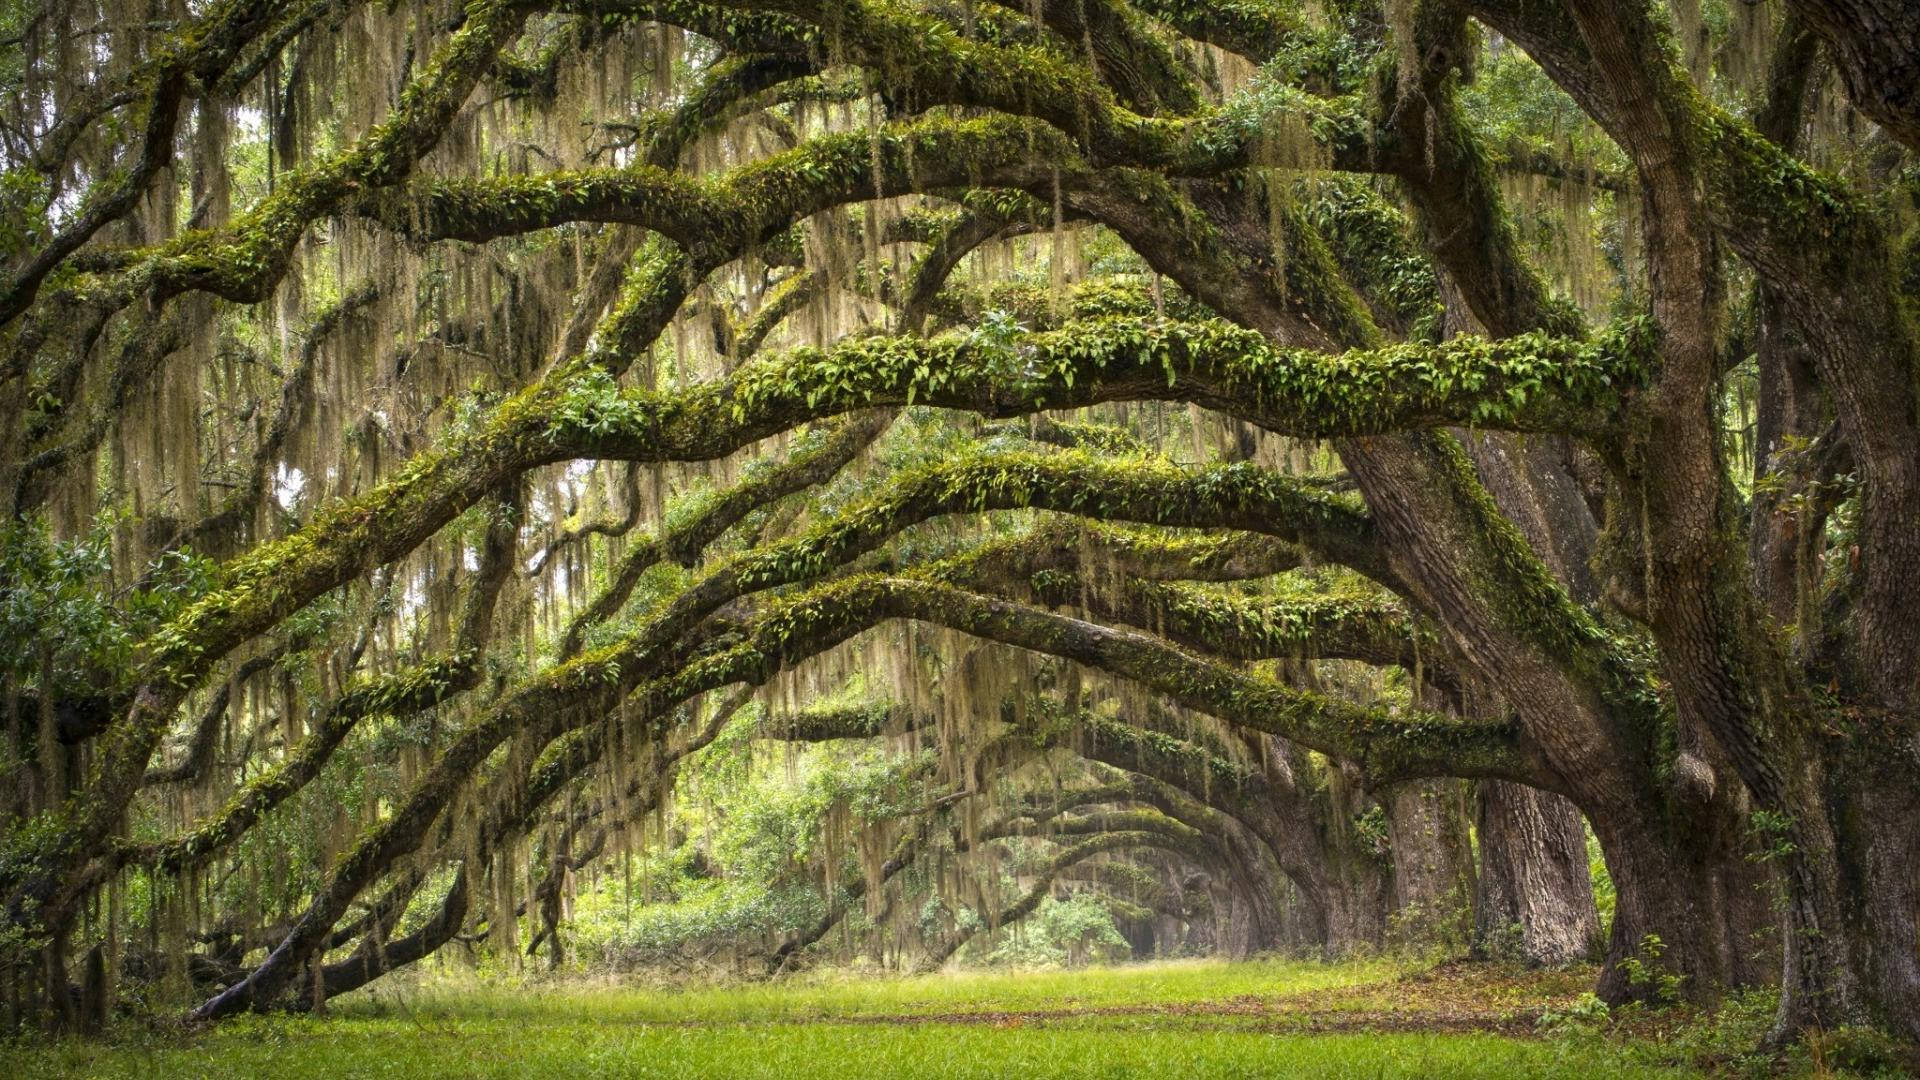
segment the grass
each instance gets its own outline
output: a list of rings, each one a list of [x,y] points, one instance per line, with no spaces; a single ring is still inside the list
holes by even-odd
[[[1028,1031],[940,1024],[900,1028],[816,1025],[730,1025],[719,1028],[622,1028],[565,1019],[530,1030],[490,1021],[425,1028],[389,1019],[340,1025],[242,1025],[193,1046],[92,1053],[76,1049],[59,1050],[28,1066],[27,1076],[219,1077],[472,1076],[768,1077],[835,1076],[991,1077],[1256,1076],[1376,1077],[1563,1076],[1620,1077],[1682,1075],[1621,1062],[1601,1065],[1559,1043],[1463,1035],[1289,1036],[1223,1031],[1044,1029]]]
[[[1179,1006],[1247,995],[1293,995],[1326,989],[1383,983],[1395,977],[1402,968],[1386,961],[1362,961],[1337,965],[1291,961],[1220,962],[1194,960],[1058,971],[970,972],[902,977],[850,978],[839,972],[818,973],[778,982],[754,982],[689,989],[664,989],[577,980],[472,981],[463,983],[441,980],[426,988],[373,986],[365,995],[336,1004],[342,1016],[378,1015],[383,1009],[405,1007],[420,1019],[539,1019],[578,1009],[606,1022],[666,1024],[911,1017],[1064,1009],[1083,1010],[1124,1006]]]
[[[1700,1075],[1682,1063],[1713,1060],[1690,1047],[1684,1055],[1641,1036],[1618,1038],[1587,1031],[1545,1037],[1535,1022],[1543,1007],[1565,1009],[1590,985],[1591,972],[1532,974],[1461,965],[1415,970],[1383,961],[1344,963],[1189,961],[1062,972],[967,974],[861,979],[820,975],[781,983],[666,991],[605,983],[459,980],[445,976],[388,985],[339,1000],[329,1017],[246,1017],[195,1032],[126,1028],[105,1041],[0,1045],[5,1080],[51,1077],[705,1077],[1191,1077],[1671,1077]]]

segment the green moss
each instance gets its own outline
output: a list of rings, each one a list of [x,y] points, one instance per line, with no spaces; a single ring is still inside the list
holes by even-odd
[[[1166,397],[1222,401],[1243,417],[1276,431],[1321,436],[1375,434],[1440,423],[1552,430],[1592,430],[1608,423],[1621,391],[1646,377],[1652,353],[1645,323],[1628,323],[1585,343],[1532,334],[1495,342],[1464,336],[1437,345],[1405,344],[1333,355],[1275,346],[1260,334],[1221,322],[1187,323],[1106,319],[1027,336],[1011,349],[951,337],[927,341],[883,337],[847,342],[827,351],[800,350],[781,361],[744,368],[734,379],[728,403],[736,423],[779,409],[835,410],[873,403],[920,402],[978,407],[998,400],[1041,409],[1099,399],[1086,389],[1156,371],[1166,380]]]
[[[1466,557],[1478,594],[1486,599],[1507,629],[1535,647],[1543,658],[1563,666],[1581,685],[1594,690],[1642,756],[1641,764],[1655,774],[1664,768],[1660,747],[1671,716],[1659,690],[1648,643],[1643,637],[1616,634],[1601,624],[1594,614],[1576,603],[1533,551],[1516,526],[1499,512],[1462,447],[1455,440],[1429,440],[1428,456],[1453,499],[1467,508],[1476,534]]]
[[[1444,308],[1428,254],[1416,248],[1404,215],[1369,185],[1359,180],[1332,180],[1304,185],[1304,214],[1317,233],[1326,241],[1343,274],[1381,316],[1380,321],[1406,339],[1426,342],[1439,341],[1444,329]]]
[[[1330,591],[1294,587],[1276,595],[1249,595],[1224,589],[1172,584],[1151,585],[1142,583],[1133,588],[1166,631],[1203,638],[1236,655],[1296,656],[1343,655],[1337,650],[1375,642],[1385,651],[1402,644],[1409,649],[1421,644],[1431,653],[1437,651],[1437,641],[1430,632],[1417,631],[1404,608],[1376,586]]]

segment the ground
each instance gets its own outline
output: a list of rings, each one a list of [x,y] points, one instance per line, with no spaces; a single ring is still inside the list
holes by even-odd
[[[11,1080],[45,1077],[674,1077],[1210,1077],[1653,1077],[1787,1073],[1826,1074],[1823,1046],[1772,1063],[1740,1054],[1764,1020],[1764,1002],[1741,1000],[1714,1016],[1660,1012],[1605,1019],[1582,1001],[1592,971],[1525,972],[1489,965],[1187,961],[1072,971],[852,979],[843,974],[807,976],[775,984],[664,990],[603,982],[478,980],[444,974],[386,984],[335,1002],[328,1017],[249,1017],[194,1032],[123,1024],[109,1041],[0,1044],[0,1074]]]

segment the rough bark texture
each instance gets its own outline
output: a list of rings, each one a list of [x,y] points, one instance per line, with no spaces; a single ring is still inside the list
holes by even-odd
[[[1490,780],[1477,785],[1476,798],[1480,859],[1474,907],[1475,951],[1482,956],[1519,958],[1529,964],[1550,967],[1582,962],[1601,953],[1602,933],[1592,885],[1583,823],[1577,810],[1563,797],[1514,784]]]

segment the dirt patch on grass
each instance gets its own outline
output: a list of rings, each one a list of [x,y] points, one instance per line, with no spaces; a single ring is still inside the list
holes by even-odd
[[[1220,1019],[1233,1029],[1275,1033],[1412,1032],[1534,1035],[1543,1010],[1565,1008],[1592,985],[1593,971],[1529,972],[1480,964],[1453,963],[1378,983],[1272,995],[1250,994],[1208,1001],[1014,1010],[975,1010],[818,1018],[810,1022],[873,1025],[979,1025],[1014,1028],[1102,1018],[1132,1018],[1186,1025]]]

